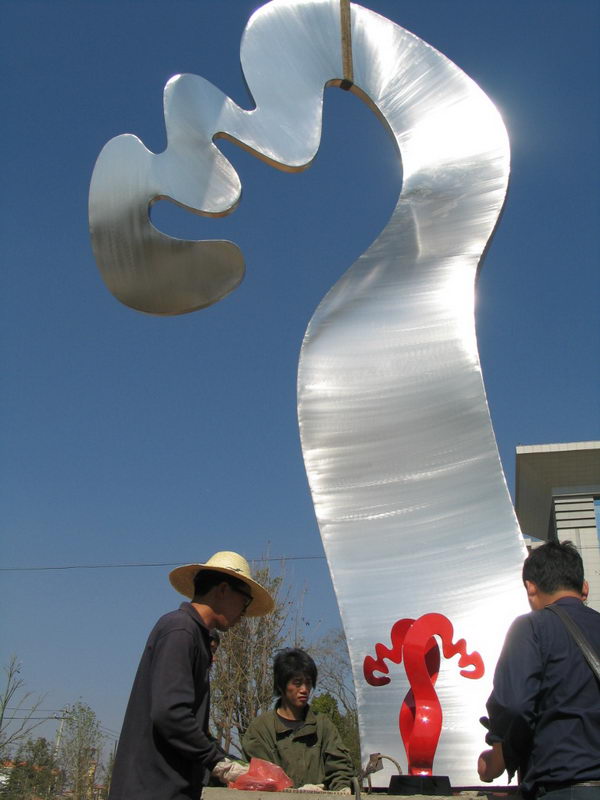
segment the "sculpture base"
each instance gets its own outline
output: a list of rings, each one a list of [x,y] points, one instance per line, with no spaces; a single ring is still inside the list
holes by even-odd
[[[400,795],[404,796],[415,795],[434,795],[451,796],[452,792],[449,778],[446,776],[424,776],[402,775],[396,775],[391,777],[388,792],[389,795]]]

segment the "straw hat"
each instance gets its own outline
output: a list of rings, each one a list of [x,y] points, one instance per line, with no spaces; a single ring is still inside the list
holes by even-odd
[[[194,595],[194,578],[199,571],[204,569],[223,573],[234,577],[244,582],[248,587],[253,598],[246,612],[245,616],[262,616],[272,611],[274,607],[274,601],[270,594],[258,583],[252,579],[249,565],[246,559],[237,553],[228,551],[216,552],[206,563],[189,564],[177,567],[169,573],[169,581],[175,589],[186,597],[192,599]]]

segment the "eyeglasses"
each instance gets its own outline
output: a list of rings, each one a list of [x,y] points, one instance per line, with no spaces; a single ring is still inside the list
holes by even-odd
[[[252,603],[253,599],[252,595],[244,591],[240,588],[236,587],[231,587],[235,592],[241,595],[245,598],[243,609],[243,613],[247,610],[251,603]]]

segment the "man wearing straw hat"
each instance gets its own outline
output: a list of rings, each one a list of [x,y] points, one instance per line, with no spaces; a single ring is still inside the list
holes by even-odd
[[[261,616],[271,612],[275,604],[268,592],[252,578],[248,562],[241,555],[231,552],[218,552],[205,563],[180,566],[170,573],[169,579],[174,588],[191,600],[159,619],[150,634],[137,671],[124,720],[115,760],[109,796],[111,800],[197,800],[211,772],[225,784],[248,770],[232,760],[207,733],[210,704],[209,671],[211,662],[210,631],[216,629],[225,631],[237,624],[243,615]]]

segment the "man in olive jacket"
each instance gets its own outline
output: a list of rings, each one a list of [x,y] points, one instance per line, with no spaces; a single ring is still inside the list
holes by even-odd
[[[176,610],[161,617],[150,634],[140,662],[129,700],[116,755],[108,800],[198,800],[210,773],[226,783],[248,770],[228,758],[226,752],[207,734],[210,705],[209,670],[211,662],[210,631],[215,628],[224,631],[237,624],[243,615],[260,616],[272,610],[273,600],[263,587],[251,579],[248,562],[236,553],[223,552],[213,555],[207,563],[186,565],[172,571],[169,577],[174,588],[191,599]]]
[[[242,740],[243,748],[247,758],[257,757],[271,762],[281,767],[292,781],[295,788],[350,792],[354,771],[349,752],[343,743],[335,726],[328,716],[314,713],[308,704],[308,699],[317,679],[317,668],[312,658],[300,649],[288,649],[278,652],[274,662],[274,692],[278,698],[275,709],[262,714],[252,722]]]

